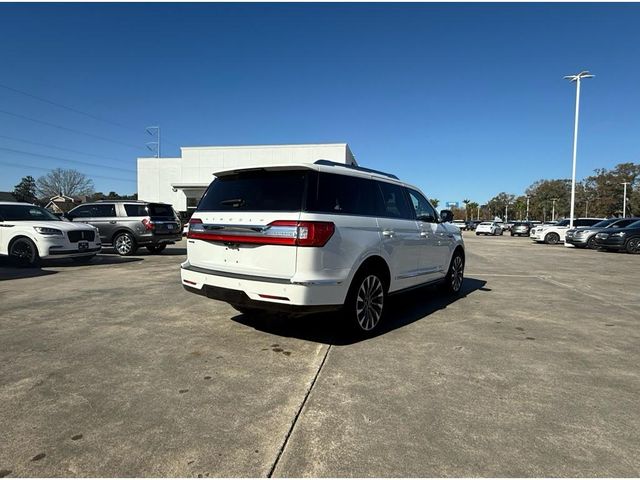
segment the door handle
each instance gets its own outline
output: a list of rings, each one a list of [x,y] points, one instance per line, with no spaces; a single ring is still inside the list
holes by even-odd
[[[429,236],[429,233],[425,231],[421,231],[420,234],[421,237],[425,237],[425,238]]]
[[[112,220],[108,222],[111,224],[115,224],[118,222],[114,220]]]
[[[382,232],[383,236],[388,237],[393,237],[393,236],[395,232],[392,230],[385,230]]]

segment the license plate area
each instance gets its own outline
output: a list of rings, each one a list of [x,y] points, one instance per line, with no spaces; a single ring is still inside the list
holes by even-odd
[[[78,251],[83,252],[89,249],[89,243],[86,241],[81,241],[79,242],[78,243]]]

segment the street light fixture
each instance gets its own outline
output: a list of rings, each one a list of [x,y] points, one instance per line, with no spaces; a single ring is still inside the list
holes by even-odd
[[[575,75],[565,76],[564,79],[568,79],[571,82],[576,82],[576,99],[575,116],[574,131],[573,154],[572,177],[571,201],[570,216],[570,228],[573,228],[575,199],[575,187],[577,146],[579,110],[580,86],[581,79],[590,78],[595,77],[587,71],[583,71]]]

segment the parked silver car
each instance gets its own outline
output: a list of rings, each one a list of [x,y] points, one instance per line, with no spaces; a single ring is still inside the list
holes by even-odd
[[[181,223],[171,205],[167,204],[128,200],[124,201],[117,201],[101,201],[83,204],[71,210],[64,217],[70,221],[87,223],[98,228],[102,244],[111,244],[118,254],[124,256],[133,255],[140,246],[145,246],[150,253],[160,253],[168,245],[182,240]]]
[[[631,218],[613,218],[604,220],[589,227],[580,227],[568,230],[565,237],[565,243],[580,248],[588,248],[593,249],[597,248],[596,241],[596,234],[611,228],[622,228],[626,227],[640,219],[635,217]]]

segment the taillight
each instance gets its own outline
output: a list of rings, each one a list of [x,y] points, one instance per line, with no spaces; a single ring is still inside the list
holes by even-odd
[[[325,245],[331,237],[335,231],[335,224],[331,222],[297,221],[274,221],[267,226],[270,227],[289,227],[292,231],[292,244],[298,246],[321,247]]]
[[[202,220],[197,218],[191,218],[188,223],[189,224],[189,228],[187,234],[187,238],[200,238],[196,236],[193,235],[198,233],[199,232],[204,232],[204,228]]]
[[[153,230],[154,225],[150,218],[147,217],[142,220],[142,224],[144,225],[145,229],[145,230],[149,231]]]
[[[267,245],[280,245],[310,247],[323,247],[335,232],[335,225],[331,222],[298,221],[280,220],[272,222],[263,229],[253,234],[249,234],[212,228],[208,231],[200,219],[192,219],[187,237],[191,239],[197,239],[233,243],[241,243]]]

